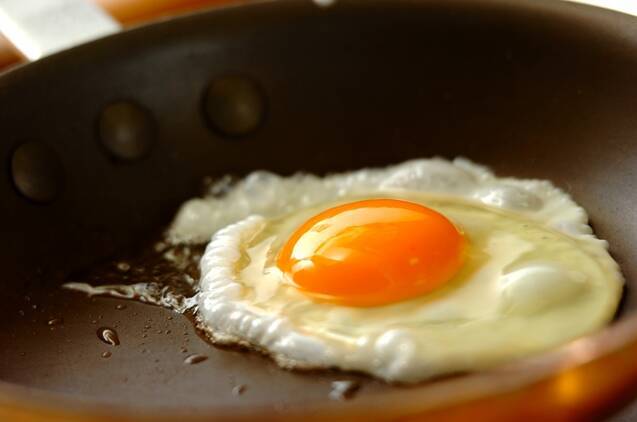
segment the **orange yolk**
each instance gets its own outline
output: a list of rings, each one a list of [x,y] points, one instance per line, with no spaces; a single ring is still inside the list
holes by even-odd
[[[329,209],[311,218],[296,230],[284,245],[277,258],[277,265],[299,289],[317,300],[330,302],[348,306],[371,306],[382,305],[411,298],[432,291],[450,280],[458,271],[463,264],[465,241],[463,235],[449,220],[439,213],[422,205],[394,199],[374,199],[350,203]]]

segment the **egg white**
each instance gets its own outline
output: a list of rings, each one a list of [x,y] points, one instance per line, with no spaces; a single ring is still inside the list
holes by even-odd
[[[601,327],[612,318],[620,298],[623,279],[618,267],[607,252],[607,243],[593,236],[585,211],[549,182],[495,177],[488,169],[465,160],[422,159],[382,169],[368,169],[321,178],[310,175],[283,177],[261,172],[250,175],[222,196],[191,200],[182,207],[168,233],[173,242],[201,241],[212,236],[201,262],[197,318],[215,342],[244,344],[272,355],[282,366],[307,368],[330,367],[362,371],[390,381],[413,382],[441,374],[478,369],[548,349]],[[470,243],[468,259],[461,272],[446,286],[430,294],[386,306],[359,308],[314,302],[288,283],[274,264],[276,253],[292,231],[309,217],[332,205],[372,197],[393,197],[421,203],[443,213],[464,231]]]

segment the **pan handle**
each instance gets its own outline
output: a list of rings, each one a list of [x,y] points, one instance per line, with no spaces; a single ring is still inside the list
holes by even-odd
[[[119,23],[92,2],[85,0],[0,0],[0,31],[16,48],[23,56],[32,61],[56,52],[94,39],[114,33],[121,29]]]

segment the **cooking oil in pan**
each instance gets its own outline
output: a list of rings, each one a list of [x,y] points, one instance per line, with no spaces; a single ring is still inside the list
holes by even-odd
[[[198,265],[204,246],[187,246],[181,245],[169,247],[158,241],[150,247],[145,249],[140,256],[128,261],[120,261],[99,267],[89,273],[73,277],[73,281],[65,283],[64,288],[86,293],[90,296],[106,296],[124,299],[129,299],[164,307],[174,310],[180,313],[185,313],[195,305],[195,280],[199,278]],[[125,309],[125,305],[121,304],[117,306],[118,310]]]
[[[97,335],[100,340],[109,345],[114,346],[118,346],[120,343],[119,337],[117,333],[114,329],[107,327],[102,327],[97,330]]]
[[[190,355],[184,359],[184,364],[191,365],[193,365],[204,361],[208,359],[208,357],[204,355],[196,354],[192,354],[194,355]]]
[[[53,327],[64,324],[63,323],[63,319],[61,318],[52,318],[47,321],[47,325],[51,327]]]

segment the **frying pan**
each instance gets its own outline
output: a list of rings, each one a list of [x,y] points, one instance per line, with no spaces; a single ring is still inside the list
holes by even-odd
[[[342,0],[324,9],[310,2],[280,0],[210,11],[131,30],[64,51],[6,73],[0,77],[1,234],[0,419],[10,421],[66,421],[258,419],[413,420],[589,420],[603,417],[629,401],[637,385],[637,299],[633,288],[637,275],[637,81],[637,21],[626,15],[575,4],[538,0]],[[134,252],[165,227],[182,201],[197,194],[203,177],[245,173],[261,168],[288,175],[299,170],[320,173],[376,166],[435,155],[447,157],[464,156],[492,167],[499,175],[549,179],[565,190],[589,211],[596,233],[607,240],[628,281],[620,315],[608,328],[551,352],[479,373],[446,378],[409,387],[390,385],[354,373],[284,371],[256,353],[214,348],[197,337],[188,319],[164,309],[107,298],[90,299],[58,287],[69,275]],[[360,392],[348,402],[327,399],[332,380],[358,380]],[[122,344],[112,349],[97,338],[95,322],[116,327]],[[184,365],[180,347],[210,357],[199,365]],[[237,385],[248,387],[243,395],[231,394]]]

